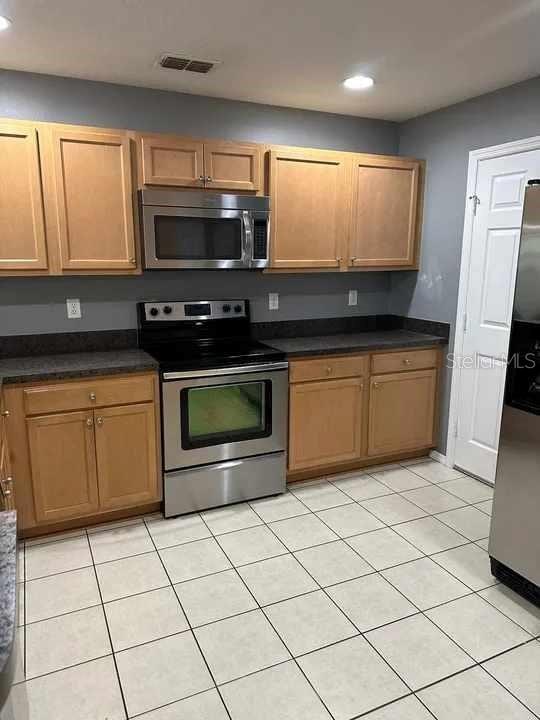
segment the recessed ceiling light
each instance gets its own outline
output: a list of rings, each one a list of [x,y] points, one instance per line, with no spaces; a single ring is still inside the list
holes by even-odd
[[[11,24],[12,21],[8,18],[4,16],[0,15],[0,31],[7,29]]]
[[[368,76],[360,75],[357,75],[347,78],[343,81],[344,86],[350,89],[360,90],[369,88],[373,86],[374,82],[373,78]]]

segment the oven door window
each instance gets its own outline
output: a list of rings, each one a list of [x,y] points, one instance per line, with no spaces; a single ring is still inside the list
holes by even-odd
[[[165,215],[155,215],[154,220],[155,246],[155,255],[158,260],[242,260],[242,222],[240,218],[219,218]]]
[[[198,448],[271,436],[271,381],[260,381],[202,386],[182,389],[180,396],[181,412],[181,440],[183,449]]]

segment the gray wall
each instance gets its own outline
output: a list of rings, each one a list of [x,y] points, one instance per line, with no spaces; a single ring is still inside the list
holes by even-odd
[[[540,134],[540,77],[401,123],[399,153],[424,158],[427,165],[421,264],[419,273],[394,273],[391,278],[390,311],[414,317],[450,322],[452,326],[450,350],[452,348],[457,304],[468,160],[468,154],[471,150]],[[441,413],[441,435],[440,450],[445,452],[450,388],[448,376],[445,383]]]
[[[1,279],[0,284],[0,335],[132,327],[136,324],[134,301],[155,298],[211,298],[250,297],[255,320],[275,320],[388,312],[389,273],[357,274],[333,274],[264,276],[257,272],[211,273],[185,271],[167,273],[145,273],[139,278],[114,277]],[[172,132],[190,135],[378,153],[396,153],[398,144],[397,123],[233,101],[169,92],[19,72],[0,71],[0,116],[161,132]],[[68,296],[82,299],[82,320],[66,320],[65,301]],[[267,292],[280,292],[280,310],[271,312],[267,311]],[[356,307],[347,307],[348,288],[359,289],[359,301]]]

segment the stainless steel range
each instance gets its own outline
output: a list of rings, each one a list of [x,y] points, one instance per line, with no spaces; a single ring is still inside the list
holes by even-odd
[[[157,359],[160,366],[162,397],[162,425],[164,480],[164,513],[166,517],[282,492],[285,488],[285,457],[288,403],[288,364],[283,353],[251,338],[248,300],[227,301],[155,302],[139,304],[139,345]]]

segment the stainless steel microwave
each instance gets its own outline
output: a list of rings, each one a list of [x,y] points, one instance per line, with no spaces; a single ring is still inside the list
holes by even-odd
[[[269,197],[225,194],[208,194],[204,192],[148,189],[139,191],[140,197],[145,269],[231,269],[264,268],[268,263],[270,206]]]

